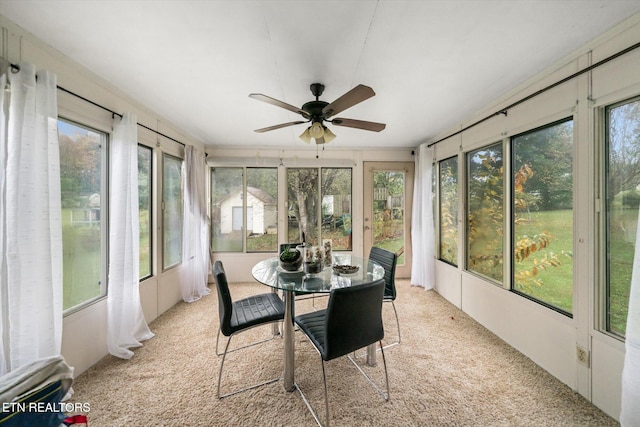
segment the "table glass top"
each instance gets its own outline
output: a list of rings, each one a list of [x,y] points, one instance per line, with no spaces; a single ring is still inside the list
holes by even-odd
[[[270,258],[259,262],[252,268],[252,275],[256,280],[265,285],[284,290],[290,290],[300,293],[329,293],[333,288],[347,287],[370,282],[384,277],[384,268],[377,263],[364,258],[348,254],[334,254],[332,258],[333,266],[325,266],[321,272],[316,274],[307,274],[303,271],[289,272],[284,270],[279,266],[278,257]],[[358,266],[358,271],[351,274],[340,274],[333,270],[335,265],[345,265]]]

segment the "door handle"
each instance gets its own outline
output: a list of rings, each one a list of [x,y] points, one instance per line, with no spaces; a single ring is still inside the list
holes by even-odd
[[[369,226],[365,226],[364,229],[367,230],[371,228]]]

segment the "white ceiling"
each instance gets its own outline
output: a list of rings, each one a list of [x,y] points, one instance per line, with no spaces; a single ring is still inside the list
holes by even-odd
[[[343,117],[387,123],[387,128],[379,133],[332,126],[337,137],[327,148],[377,148],[414,147],[466,119],[483,106],[568,55],[640,9],[640,0],[447,0],[229,1],[0,0],[0,13],[119,88],[206,145],[248,147],[308,148],[297,136],[306,128],[304,124],[260,134],[253,129],[301,119],[297,114],[247,97],[250,92],[262,93],[298,107],[313,98],[308,85],[317,81],[327,87],[320,99],[330,102],[360,83],[373,87],[377,95],[339,114]]]

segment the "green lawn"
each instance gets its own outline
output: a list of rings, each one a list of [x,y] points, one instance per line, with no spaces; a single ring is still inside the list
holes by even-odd
[[[573,313],[573,244],[574,240],[573,229],[572,210],[555,210],[552,211],[533,212],[525,217],[526,221],[519,223],[515,230],[517,242],[526,236],[533,240],[535,236],[543,232],[550,234],[549,244],[543,248],[538,247],[520,262],[514,262],[514,273],[530,272],[532,280],[516,284],[515,289],[545,303],[569,313]],[[624,236],[618,236],[620,227],[611,226],[609,256],[608,310],[609,318],[608,330],[624,336],[628,309],[630,285],[634,254],[634,242]],[[637,222],[637,210],[629,209],[628,218],[621,214],[616,220],[627,225],[627,229]],[[476,239],[474,245],[481,248],[488,244]],[[545,260],[554,259],[553,265],[545,264]]]
[[[72,222],[72,209],[62,209],[63,248],[63,309],[69,308],[100,295],[101,288],[100,277],[101,266],[100,247],[100,227],[99,222],[90,223],[77,221],[78,211],[74,210],[73,214],[76,221]]]
[[[610,304],[608,330],[621,335],[625,335],[628,310],[629,298],[635,251],[635,240],[638,217],[638,210],[634,208],[617,207],[611,212],[609,240],[609,264],[608,297]]]
[[[516,241],[526,236],[532,237],[543,232],[550,234],[550,243],[546,248],[538,250],[521,262],[515,262],[515,272],[537,270],[535,277],[538,283],[521,283],[516,285],[516,289],[533,297],[570,313],[572,312],[573,292],[573,229],[572,210],[555,210],[532,213],[527,221],[516,226]],[[557,266],[551,266],[547,264],[546,268],[539,267],[544,259],[554,256],[561,264]]]
[[[75,221],[72,223],[72,209],[62,209],[63,249],[63,308],[67,309],[99,296],[101,292],[101,272],[100,223],[96,222],[91,223],[78,220],[81,210],[73,210]],[[140,211],[140,277],[150,276],[149,229],[149,218],[148,211]]]

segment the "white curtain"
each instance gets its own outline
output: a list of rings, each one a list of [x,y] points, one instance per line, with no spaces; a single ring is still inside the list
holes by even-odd
[[[209,221],[207,216],[205,188],[206,176],[205,177],[206,161],[204,153],[193,146],[186,146],[182,172],[184,193],[183,218],[183,248],[181,272],[181,288],[183,300],[187,302],[194,302],[210,292],[207,286],[209,270]]]
[[[624,364],[622,376],[621,412],[620,421],[622,427],[636,427],[640,426],[640,228],[639,226],[636,235],[636,243],[634,259],[634,265],[632,274],[626,331],[625,352]]]
[[[114,121],[114,130],[111,151],[109,244],[108,316],[108,349],[112,355],[125,359],[130,359],[134,355],[130,348],[142,346],[141,342],[151,338],[155,335],[150,331],[144,317],[141,305],[139,290],[139,209],[138,186],[137,134],[136,114],[125,113],[121,119],[116,117]]]
[[[424,144],[419,147],[416,158],[414,192],[412,219],[412,256],[411,285],[422,286],[427,290],[433,288],[435,284],[435,237],[433,217],[432,190],[433,149]]]
[[[0,350],[0,375],[38,359],[60,354],[62,333],[62,238],[59,151],[57,127],[56,75],[45,71],[36,73],[34,64],[21,64],[18,72],[8,71],[9,92],[5,91],[7,75],[0,78],[0,211],[0,332],[2,339]]]

